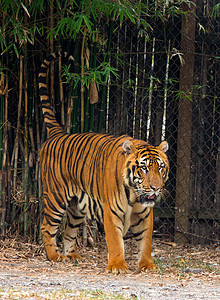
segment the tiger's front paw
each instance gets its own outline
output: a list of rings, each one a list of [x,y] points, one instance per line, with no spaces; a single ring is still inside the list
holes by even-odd
[[[129,271],[127,267],[127,265],[125,261],[121,262],[113,263],[108,263],[108,265],[106,269],[107,274],[108,273],[111,273],[115,275],[124,274],[130,273],[129,272]]]
[[[140,262],[138,268],[138,272],[149,270],[152,270],[158,267],[153,263],[153,260],[148,260],[150,261]]]

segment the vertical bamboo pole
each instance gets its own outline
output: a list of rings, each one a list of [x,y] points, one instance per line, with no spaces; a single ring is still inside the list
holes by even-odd
[[[25,149],[24,156],[25,161],[24,180],[24,196],[25,200],[24,213],[24,236],[26,236],[28,232],[28,221],[27,223],[28,217],[28,213],[27,208],[28,210],[29,192],[29,161],[28,136],[28,62],[27,47],[27,43],[25,43],[24,48],[24,71],[23,69],[24,75],[24,151]],[[27,24],[28,22],[28,17],[26,13],[24,13],[24,23]],[[28,6],[28,0],[25,0],[25,5]]]
[[[0,198],[1,216],[1,224],[0,222],[1,228],[1,236],[4,241],[5,237],[5,230],[6,210],[6,198],[7,192],[6,194],[7,184],[7,163],[8,143],[8,96],[8,92],[6,89],[5,97],[4,116],[4,122],[5,124],[3,134],[3,146],[4,144],[3,153],[2,169],[1,176],[1,184],[0,188],[1,192]],[[6,76],[6,86],[8,86],[8,76]]]
[[[89,97],[91,87],[87,86],[86,88],[85,86],[86,91],[85,96],[86,94],[85,98],[86,102],[85,100],[85,111],[84,115],[85,113],[84,127],[84,131],[86,132],[88,131],[89,117],[90,100],[90,95]],[[90,58],[90,51],[88,47],[87,47],[85,52],[86,54],[86,65],[88,70],[90,67],[90,62],[89,64]]]
[[[9,180],[8,175],[7,163],[8,155],[8,72],[6,72],[6,78],[2,73],[0,80],[0,93],[1,107],[0,105],[1,110],[0,115],[1,113],[0,134],[0,144],[1,142],[0,149],[0,204],[1,218],[0,222],[1,232],[1,237],[4,241],[5,237],[6,212],[7,208],[7,188]],[[1,24],[3,36],[5,39],[5,14],[6,13],[2,12],[2,17]],[[3,60],[3,55],[2,58]],[[4,128],[3,126],[4,123]]]
[[[104,110],[106,101],[107,88],[107,84],[105,85],[104,85],[102,89],[101,100],[99,113],[98,126],[98,132],[101,132],[102,128],[104,114]],[[113,30],[113,23],[112,19],[110,19],[109,30],[108,42],[107,49],[107,54],[105,58],[105,62],[109,62],[110,56],[110,52],[112,40]]]
[[[37,74],[35,61],[33,56],[33,63],[34,83],[34,100],[35,120],[35,135],[37,151],[37,156],[35,168],[35,184],[34,188],[36,191],[36,196],[38,199],[38,208],[36,208],[36,211],[38,211],[38,215],[37,219],[35,223],[34,234],[37,238],[37,233],[38,229],[40,234],[39,238],[41,238],[41,232],[40,228],[38,228],[38,223],[40,226],[41,222],[42,205],[41,201],[42,191],[41,183],[40,164],[40,149],[41,145],[40,134],[39,114],[38,107],[38,95],[37,91],[38,89],[37,78]]]
[[[6,90],[5,85],[5,80],[3,72],[0,77],[0,171],[2,167],[2,163],[3,147],[3,115],[4,99],[4,95]],[[2,14],[1,26],[3,30],[3,37],[5,37],[5,14],[3,11]],[[0,68],[2,64],[2,63],[1,59],[0,62]],[[3,61],[3,58],[2,59]]]
[[[27,49],[25,49],[24,64],[24,98],[25,102],[24,109],[24,115],[25,125],[24,135],[25,155],[25,164],[24,183],[25,200],[24,215],[24,233],[25,237],[27,235],[28,227],[27,221],[28,217],[27,208],[28,207],[29,193],[28,189],[29,189],[29,176],[28,151],[29,151],[28,146],[28,86],[27,71],[28,73],[27,64]]]
[[[84,53],[85,43],[86,33],[86,29],[84,29],[83,36],[82,46],[81,51],[81,91],[80,89],[81,93],[81,131],[83,134],[84,130],[84,99]]]
[[[50,96],[52,108],[53,106],[54,108],[55,100],[54,81],[54,62],[51,62],[50,65],[50,74],[51,72],[50,79]],[[54,27],[54,0],[51,0],[50,3],[50,20],[49,18],[50,26],[51,31]],[[54,52],[54,40],[53,36],[52,36],[49,41],[49,47],[50,53]]]
[[[96,67],[96,59],[97,49],[98,37],[98,33],[96,37],[96,38],[92,47],[91,52],[90,59],[91,57],[91,67],[94,68]],[[90,108],[89,129],[88,129],[91,133],[93,130],[94,113],[94,104],[90,102],[91,103]],[[97,100],[98,102],[98,98],[97,96]]]
[[[64,103],[65,105],[64,100],[63,89],[62,78],[61,73],[62,59],[63,58],[59,57],[59,80],[60,94],[61,110],[61,125],[64,126],[65,124],[65,114]]]
[[[68,103],[67,114],[66,129],[69,134],[71,131],[71,118],[73,110],[73,103],[74,98],[72,94],[72,90],[73,84],[71,84],[68,95]]]
[[[20,55],[20,60],[19,79],[19,93],[18,112],[17,125],[15,141],[14,146],[14,165],[13,184],[13,192],[15,195],[16,187],[17,172],[18,160],[19,140],[20,129],[21,123],[21,109],[22,99],[23,81],[23,57],[24,56]]]
[[[142,115],[142,106],[143,92],[144,72],[144,38],[141,38],[140,36],[138,43],[139,43],[138,52],[139,52],[137,61],[138,65],[138,71],[136,75],[137,77],[137,86],[136,99],[135,116],[134,133],[134,137],[139,138],[141,137],[141,133]]]
[[[5,79],[4,81],[4,76],[2,73],[0,80],[0,171],[2,167],[2,162],[3,146],[3,116],[4,108],[3,110],[4,104],[4,85]],[[0,65],[1,67],[1,63],[0,61]]]
[[[72,112],[71,121],[72,127],[70,132],[72,133],[76,133],[79,132],[79,119],[80,101],[80,94],[79,87],[78,85],[72,90],[73,104],[73,108]],[[81,51],[82,43],[81,39],[77,39],[75,42],[74,49],[74,53],[73,53],[75,61],[74,71],[80,74],[81,70],[80,67]]]

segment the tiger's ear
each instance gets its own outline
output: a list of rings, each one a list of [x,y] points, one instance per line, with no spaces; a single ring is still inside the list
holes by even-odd
[[[125,153],[128,155],[133,153],[136,152],[136,148],[130,140],[126,140],[122,145],[122,147]]]
[[[161,144],[157,147],[160,151],[164,152],[164,153],[168,150],[169,146],[167,142],[168,141],[165,141],[161,142]]]

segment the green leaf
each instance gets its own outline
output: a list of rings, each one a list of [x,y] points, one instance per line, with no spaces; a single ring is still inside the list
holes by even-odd
[[[92,27],[91,26],[92,24],[87,17],[87,16],[84,15],[83,18],[89,32],[92,33]]]
[[[18,59],[19,56],[19,53],[17,48],[15,44],[13,44],[13,46],[15,53]]]

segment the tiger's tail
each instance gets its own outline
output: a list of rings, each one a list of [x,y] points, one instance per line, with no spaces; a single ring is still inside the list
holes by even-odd
[[[58,131],[63,131],[61,127],[56,120],[54,111],[52,107],[50,98],[49,98],[47,82],[47,71],[50,64],[52,62],[58,58],[61,57],[68,57],[68,56],[67,52],[59,51],[49,55],[43,62],[40,68],[38,79],[39,81],[39,92],[42,105],[43,116],[49,136],[51,136],[54,128],[55,129],[56,127],[56,134],[58,129]],[[69,56],[69,60],[70,60],[72,64],[74,60],[72,56]]]

